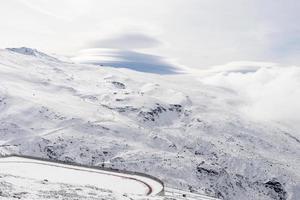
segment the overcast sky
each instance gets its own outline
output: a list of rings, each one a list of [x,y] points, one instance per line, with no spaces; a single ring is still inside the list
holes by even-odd
[[[44,51],[68,55],[75,55],[79,50],[91,48],[108,48],[124,50],[133,50],[142,53],[147,53],[172,59],[179,63],[192,68],[201,68],[206,66],[223,64],[228,62],[245,60],[252,61],[278,62],[285,64],[300,65],[300,0],[294,0],[150,0],[8,0],[0,2],[0,28],[1,32],[0,43],[1,48],[9,47],[26,46],[40,49]]]

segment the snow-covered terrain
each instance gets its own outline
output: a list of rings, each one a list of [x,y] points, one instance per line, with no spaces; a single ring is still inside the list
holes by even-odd
[[[200,74],[186,74],[160,75],[137,72],[126,69],[77,64],[60,60],[34,50],[9,49],[11,50],[0,50],[0,154],[6,155],[11,153],[36,156],[56,160],[61,160],[95,166],[101,166],[147,173],[163,180],[167,186],[211,195],[228,200],[258,200],[283,199],[300,200],[300,141],[296,131],[273,121],[259,121],[246,115],[238,107],[243,103],[236,91],[217,85],[208,84],[210,80]],[[13,181],[9,182],[5,175],[0,175],[0,184],[15,188]],[[0,187],[0,195],[7,193],[1,191],[3,187]],[[50,187],[60,187],[54,184]],[[67,191],[66,186],[62,191]]]

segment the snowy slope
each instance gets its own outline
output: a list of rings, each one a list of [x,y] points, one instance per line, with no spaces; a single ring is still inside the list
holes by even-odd
[[[144,172],[161,178],[168,186],[212,195],[225,199],[235,200],[299,199],[300,181],[300,143],[295,134],[277,123],[256,121],[246,116],[237,108],[241,101],[236,92],[221,87],[204,84],[200,75],[182,74],[162,76],[123,69],[66,63],[43,54],[34,55],[12,50],[0,50],[0,154],[17,153],[92,165]]]

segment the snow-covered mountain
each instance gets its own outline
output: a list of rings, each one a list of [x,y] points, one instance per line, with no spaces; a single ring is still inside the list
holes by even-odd
[[[192,191],[203,192],[227,200],[257,200],[286,199],[295,200],[300,199],[300,143],[296,134],[278,123],[257,121],[247,116],[238,108],[241,103],[239,95],[234,91],[221,87],[206,84],[201,75],[183,74],[161,75],[137,72],[126,69],[77,64],[62,61],[35,50],[25,48],[0,50],[0,151],[2,155],[12,153],[30,155],[91,165],[117,168],[147,173],[162,179],[168,186]]]

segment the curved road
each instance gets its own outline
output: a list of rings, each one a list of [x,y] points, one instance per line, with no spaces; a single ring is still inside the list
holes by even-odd
[[[120,193],[126,193],[144,195],[157,195],[163,191],[163,186],[161,182],[152,178],[138,174],[123,173],[81,166],[59,163],[31,158],[27,158],[16,156],[9,157],[0,158],[0,174],[9,174],[22,177],[31,178],[39,180],[43,180],[47,179],[49,181],[77,185],[90,185]]]

